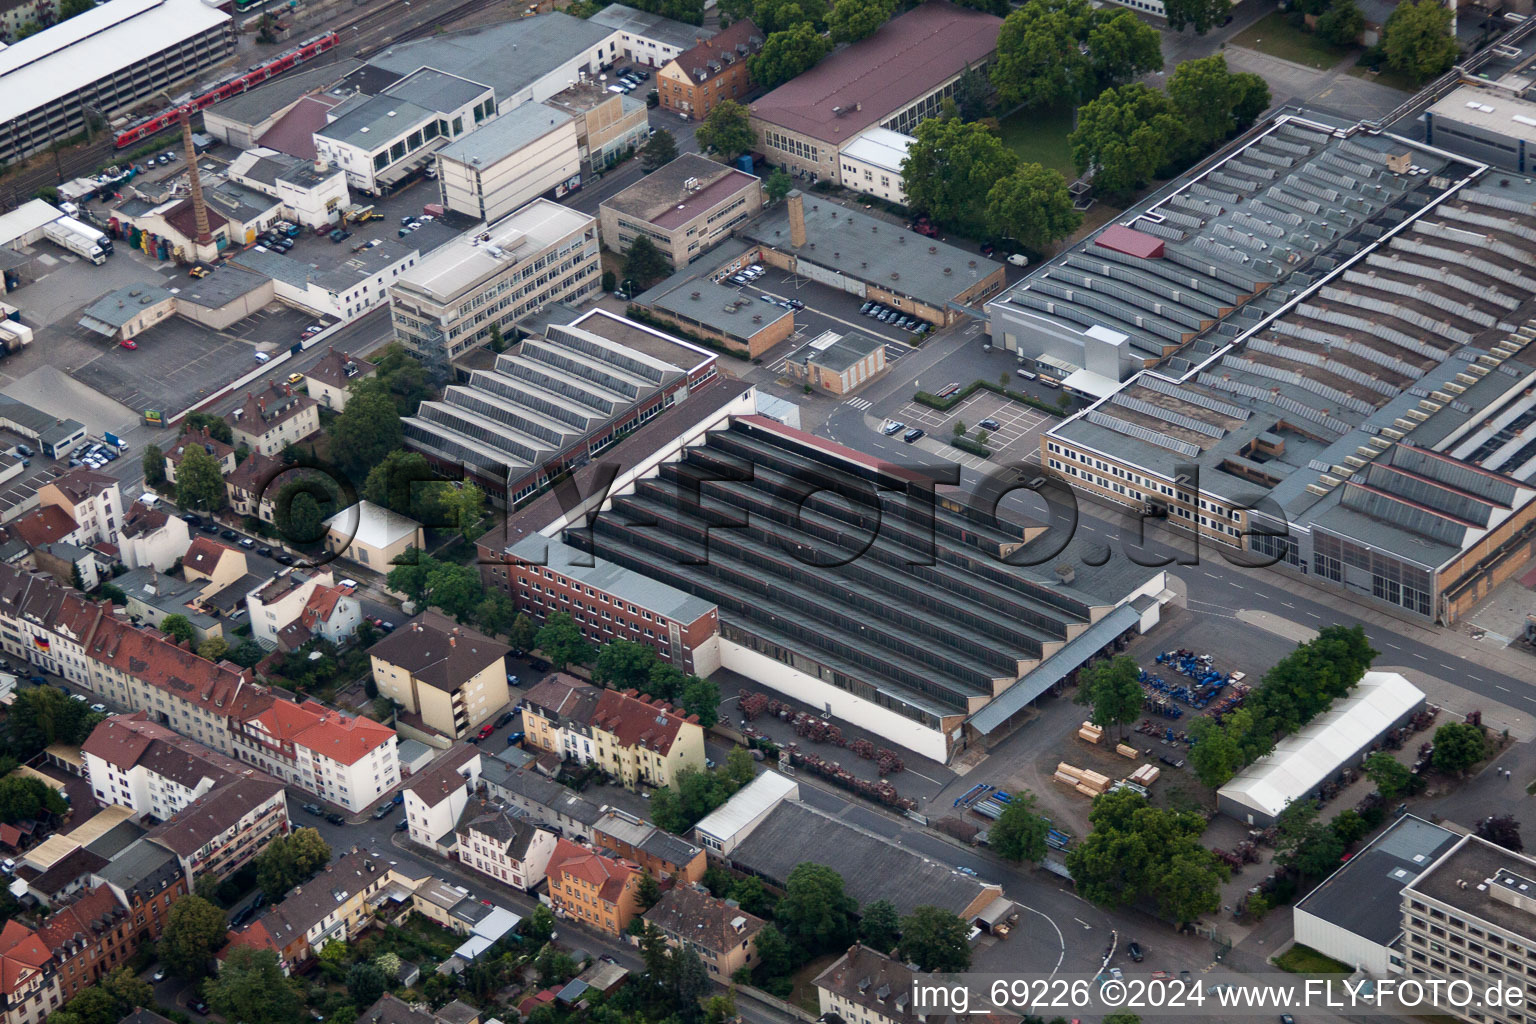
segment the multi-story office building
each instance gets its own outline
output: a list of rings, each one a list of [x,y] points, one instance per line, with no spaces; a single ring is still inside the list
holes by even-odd
[[[146,99],[164,93],[175,94],[180,84],[231,57],[236,41],[232,17],[198,0],[130,0],[96,7],[0,50],[0,123],[7,127],[0,135],[0,162],[10,163],[83,132],[87,115],[112,120]]]
[[[369,649],[374,680],[381,694],[394,700],[429,729],[453,739],[461,738],[499,711],[507,703],[509,693],[505,659],[512,649],[474,630],[459,625],[430,609],[408,622]]]
[[[602,239],[615,251],[626,253],[637,237],[647,236],[675,267],[685,266],[728,237],[736,226],[748,220],[762,208],[761,180],[754,176],[692,152],[678,157],[600,204]]]
[[[649,136],[648,108],[645,102],[636,96],[609,92],[605,80],[581,72],[577,79],[545,102],[550,106],[569,114],[575,119],[578,152],[583,175],[597,174],[617,163],[622,157],[645,143]]]
[[[578,147],[577,118],[571,113],[543,103],[528,103],[510,111],[460,139],[455,140],[435,153],[438,187],[445,207],[489,223],[501,219],[544,194],[560,197],[581,182],[581,159]]]
[[[1402,952],[1407,975],[1468,982],[1478,995],[1491,986],[1524,986],[1524,1002],[1515,1006],[1440,1006],[1439,1011],[1479,1024],[1527,1024],[1532,1018],[1528,1003],[1536,994],[1536,859],[1504,849],[1473,835],[1467,835],[1401,891],[1403,925]]]
[[[575,302],[601,288],[597,219],[540,198],[492,225],[476,227],[424,257],[391,285],[390,296],[395,333],[406,347],[428,362],[441,365],[488,341],[493,323],[510,337],[514,323],[532,311],[554,302]]]

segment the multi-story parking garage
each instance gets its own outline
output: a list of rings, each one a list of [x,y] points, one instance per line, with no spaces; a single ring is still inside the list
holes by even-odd
[[[87,115],[107,120],[231,57],[236,38],[231,17],[197,0],[113,0],[0,50],[0,163],[11,162],[82,133]]]

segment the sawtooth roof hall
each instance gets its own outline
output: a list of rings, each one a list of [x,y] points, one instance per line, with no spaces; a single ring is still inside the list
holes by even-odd
[[[1283,116],[1195,178],[1185,179],[1052,261],[991,304],[993,337],[1023,355],[1077,364],[1085,390],[1107,396],[1042,437],[1044,465],[1082,491],[1139,509],[1148,501],[1166,504],[1170,521],[1217,543],[1251,549],[1351,592],[1433,619],[1452,622],[1536,552],[1536,443],[1522,435],[1536,419],[1536,352],[1536,189],[1520,180],[1485,176],[1482,164],[1362,127]],[[1121,354],[1130,363],[1158,363],[1120,385],[1113,377]],[[1082,363],[1070,358],[1073,343],[1089,355]],[[1290,536],[1247,535],[1252,528]]]

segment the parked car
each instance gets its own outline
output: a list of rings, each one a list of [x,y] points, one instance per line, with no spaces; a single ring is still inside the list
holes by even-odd
[[[508,672],[507,677],[508,685],[515,687],[519,685],[519,676]]]
[[[911,444],[927,434],[922,428],[914,428],[907,430],[903,436],[904,442]]]
[[[339,813],[332,812],[325,815],[325,819],[331,824],[340,826],[346,824],[346,819]]]
[[[155,971],[152,977],[155,982],[163,981],[167,974],[166,968],[162,967]]]
[[[506,738],[506,745],[510,747],[519,743],[526,737],[524,731],[515,731],[508,734]]]
[[[198,528],[201,532],[214,535],[218,534],[220,529],[215,522],[209,521],[201,524]]]
[[[337,586],[345,589],[356,590],[360,584],[354,579],[344,578],[336,582]]]
[[[130,350],[136,350],[138,347],[137,343],[131,339],[123,339],[120,343],[120,347]]]
[[[989,417],[980,420],[977,425],[982,428],[987,430],[994,431],[1000,429],[1000,422],[993,418]]]
[[[271,557],[273,553],[273,549],[269,546],[262,546],[257,549],[258,554],[263,557]]]
[[[91,704],[90,710],[94,713],[101,714],[105,714],[108,710],[106,705],[99,703]]]
[[[1127,954],[1133,962],[1142,962],[1144,958],[1144,954],[1138,942],[1132,941],[1127,945]]]
[[[293,556],[285,551],[277,553],[273,556],[275,560],[281,564],[290,566],[294,564],[295,560]]]
[[[221,531],[220,536],[226,540],[235,541],[239,539],[239,535],[236,531],[226,528]]]
[[[199,525],[201,521],[200,517],[193,513],[188,513],[181,516],[182,520],[190,525],[195,526]]]
[[[486,723],[481,729],[477,737],[482,740],[489,737],[495,730],[496,726],[492,723]]]
[[[1026,267],[1029,263],[1028,257],[1022,254],[1015,253],[1007,257],[1007,262],[1018,267]]]
[[[861,307],[859,312],[864,315],[868,315],[870,311],[874,308],[875,303],[866,300]]]
[[[500,728],[510,724],[517,715],[516,711],[506,711],[496,720],[496,727]]]
[[[263,364],[269,362],[271,357],[266,352],[254,352],[254,359],[259,363]]]
[[[406,831],[409,827],[409,823],[407,818],[402,818],[395,824],[395,831],[400,832]]]
[[[239,544],[242,547],[248,550],[254,548],[255,544],[254,539],[247,537],[240,539]]]
[[[385,802],[376,808],[372,816],[374,820],[380,820],[391,813],[394,806],[392,802]]]
[[[888,421],[882,429],[882,433],[886,436],[893,436],[904,429],[906,425],[902,421]]]
[[[339,243],[351,237],[351,232],[341,229],[334,229],[329,234],[330,240],[334,243]]]
[[[304,811],[318,817],[324,817],[326,812],[319,806],[313,803],[306,803],[301,806]]]

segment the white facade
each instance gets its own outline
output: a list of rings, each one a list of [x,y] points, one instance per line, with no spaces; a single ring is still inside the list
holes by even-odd
[[[93,483],[89,493],[82,495],[78,501],[55,485],[46,485],[38,492],[41,504],[57,504],[69,512],[79,528],[75,535],[81,544],[88,545],[103,542],[116,543],[118,531],[123,521],[123,505],[118,481],[109,478],[100,484]],[[93,479],[89,477],[74,477],[78,479]],[[52,500],[55,493],[59,500]]]
[[[274,276],[274,293],[277,298],[317,315],[349,322],[388,302],[388,287],[408,269],[415,266],[420,258],[419,250],[411,248],[390,262],[372,268],[366,272],[350,273],[342,280],[340,267],[335,274],[307,273],[302,285],[298,283],[296,275],[291,278]],[[239,256],[233,262],[259,273],[264,271],[257,261],[242,262]]]
[[[295,786],[355,813],[365,810],[400,781],[397,739],[392,729],[377,723],[306,705],[282,702],[243,724],[243,731],[236,736],[236,754],[243,760],[256,765],[288,785]]]
[[[341,115],[313,135],[317,158],[343,169],[349,188],[377,195],[430,162],[430,154],[449,140],[457,139],[496,115],[497,104],[493,89],[427,67],[357,105],[340,104]],[[421,79],[451,79],[464,85],[451,104],[441,109],[413,101],[456,94],[448,91],[420,89]]]
[[[277,633],[289,624],[297,620],[317,587],[334,585],[334,578],[330,570],[311,571],[306,579],[294,586],[283,588],[280,584],[299,575],[297,570],[290,568],[285,570],[266,586],[248,594],[246,601],[253,638],[265,647],[276,647]],[[263,600],[263,595],[271,595],[274,587],[282,591],[274,600]]]
[[[765,771],[727,800],[723,805],[704,817],[694,827],[694,837],[710,855],[728,857],[738,844],[775,808],[786,799],[799,799],[799,788],[796,782],[774,771]]]
[[[875,127],[862,133],[841,149],[839,156],[839,181],[844,187],[902,205],[907,204],[900,167],[914,138],[885,128]]]
[[[350,194],[344,173],[341,169],[327,167],[321,179],[312,183],[293,181],[281,176],[275,182],[277,197],[282,204],[282,213],[287,218],[310,228],[336,222],[336,212],[350,205]]]
[[[163,525],[152,531],[120,536],[119,548],[123,562],[130,570],[150,566],[157,572],[167,572],[177,559],[183,556],[192,542],[187,524],[177,516],[169,515]]]
[[[435,153],[441,201],[449,208],[487,222],[498,220],[548,192],[561,195],[581,178],[577,120],[570,115],[540,102],[517,108]]]
[[[429,780],[423,778],[420,786],[414,784],[406,788],[404,805],[409,826],[409,834],[413,842],[438,849],[446,836],[448,849],[455,843],[454,830],[471,796],[471,789],[479,782],[481,763],[477,753],[455,770],[462,777],[457,784],[452,784],[444,794],[434,793],[429,797],[423,797],[419,792]],[[429,768],[423,775],[433,775],[450,770]]]
[[[556,835],[544,829],[531,827],[532,834],[520,856],[516,853],[517,840],[507,841],[479,831],[472,825],[467,825],[458,842],[457,851],[462,864],[507,884],[522,889],[531,889],[545,879],[547,866],[556,846]]]
[[[164,822],[214,787],[215,781],[211,776],[204,775],[195,786],[189,787],[157,773],[142,765],[133,765],[124,769],[93,753],[83,752],[86,774],[96,800],[104,806],[118,805],[130,807],[136,815],[150,814]]]

